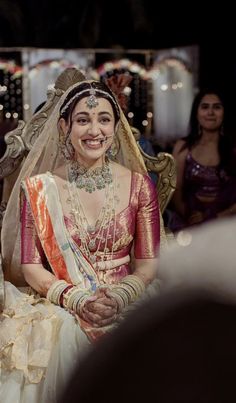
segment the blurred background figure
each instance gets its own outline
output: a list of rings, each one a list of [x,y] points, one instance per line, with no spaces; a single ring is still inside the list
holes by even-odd
[[[235,320],[236,306],[219,301],[216,296],[191,289],[184,292],[172,292],[160,297],[155,297],[140,308],[111,335],[95,346],[91,353],[74,374],[67,387],[64,394],[59,402],[64,403],[68,401],[72,403],[81,402],[109,402],[118,403],[122,402],[195,403],[225,403],[235,401],[235,391],[234,387],[236,350],[235,342],[236,332],[236,324]]]
[[[218,293],[219,296],[230,302],[236,303],[236,272],[235,268],[236,254],[235,242],[236,222],[236,217],[228,218],[213,220],[204,225],[192,227],[178,232],[176,236],[176,241],[171,244],[166,253],[162,254],[158,275],[162,285],[162,292],[174,289],[188,289],[194,287],[199,287],[207,292]]]
[[[197,94],[193,102],[190,118],[190,127],[188,136],[177,141],[173,150],[173,155],[176,159],[177,165],[177,187],[170,208],[174,212],[170,214],[169,226],[174,232],[184,227],[202,223],[214,218],[224,216],[236,214],[236,174],[234,140],[227,124],[227,112],[224,101],[219,91],[212,89],[204,89]]]

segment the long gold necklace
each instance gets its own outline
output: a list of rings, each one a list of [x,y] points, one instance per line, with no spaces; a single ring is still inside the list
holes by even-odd
[[[113,255],[113,247],[115,238],[116,226],[116,200],[117,202],[116,193],[116,175],[114,175],[114,181],[112,180],[105,188],[105,194],[104,203],[100,211],[97,219],[95,225],[91,225],[88,221],[79,193],[79,190],[75,181],[68,181],[69,201],[71,205],[71,216],[77,230],[81,243],[80,247],[82,251],[93,264],[96,262],[99,254],[99,260],[106,260],[106,254],[109,253],[108,244],[109,238],[112,242],[112,246],[111,255]],[[113,223],[113,231],[111,231],[111,226]]]

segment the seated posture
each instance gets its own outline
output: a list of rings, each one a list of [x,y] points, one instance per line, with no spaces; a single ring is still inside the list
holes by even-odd
[[[5,213],[2,232],[2,249],[6,280],[6,297],[5,308],[1,317],[1,332],[0,336],[1,354],[0,401],[9,402],[55,402],[72,369],[86,352],[92,341],[96,340],[116,325],[120,315],[124,313],[127,307],[138,299],[155,277],[160,241],[159,210],[155,188],[145,169],[144,163],[130,129],[114,95],[106,85],[99,82],[83,80],[69,88],[54,109],[28,156],[13,190]],[[17,288],[11,283],[23,286],[25,282],[31,287]],[[16,205],[17,196],[20,201],[18,209]]]
[[[218,91],[207,89],[198,93],[193,103],[190,119],[190,132],[187,137],[177,141],[173,151],[173,155],[176,159],[177,165],[177,187],[172,200],[171,205],[174,212],[173,217],[170,223],[170,228],[175,231],[188,226],[204,223],[215,218],[230,215],[236,213],[236,190],[235,159],[233,145],[233,139],[231,139],[229,130],[226,125],[227,121],[225,108],[222,97]]]

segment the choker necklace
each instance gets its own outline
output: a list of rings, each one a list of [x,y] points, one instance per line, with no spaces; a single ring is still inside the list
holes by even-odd
[[[107,184],[108,185],[112,183],[112,172],[110,167],[109,160],[101,167],[99,167],[92,170],[82,166],[80,164],[78,161],[72,161],[68,166],[68,179],[70,183],[74,182],[77,188],[82,189],[89,193],[91,193],[96,190],[100,190],[105,188]]]

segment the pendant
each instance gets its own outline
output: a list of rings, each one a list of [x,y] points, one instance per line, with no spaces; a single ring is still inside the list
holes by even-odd
[[[96,233],[95,232],[95,227],[91,225],[88,225],[87,227],[87,231],[92,234]]]
[[[89,241],[88,246],[89,250],[92,251],[96,250],[96,243],[94,239],[93,239]]]
[[[94,255],[90,255],[90,257],[89,257],[92,264],[94,264],[96,261],[96,256]]]

